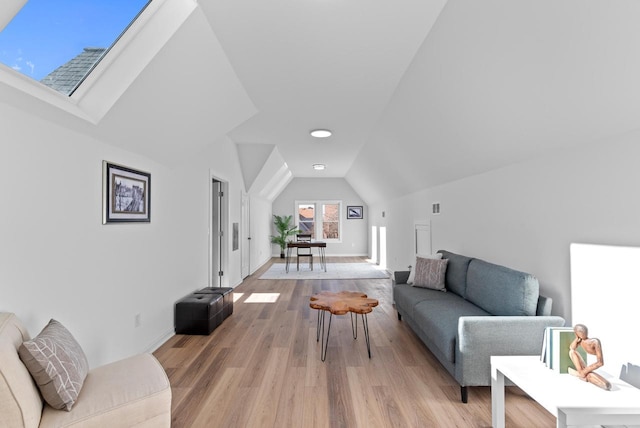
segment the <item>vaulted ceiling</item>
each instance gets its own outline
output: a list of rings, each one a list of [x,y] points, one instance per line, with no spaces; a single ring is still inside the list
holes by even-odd
[[[344,176],[368,203],[391,198],[581,144],[585,144],[640,128],[640,1],[467,0],[382,2],[358,1],[263,2],[257,1],[207,2],[201,4],[233,65],[259,112],[230,133],[236,142],[275,144],[295,176]],[[329,141],[313,141],[306,132],[315,127],[328,127],[336,132]],[[319,174],[310,168],[313,162],[327,163],[327,170]]]
[[[435,0],[347,0],[236,0],[232,1],[154,0],[156,11],[101,74],[127,83],[108,108],[89,109],[88,117],[60,112],[36,97],[20,97],[12,86],[0,82],[2,101],[33,112],[60,124],[170,164],[226,135],[237,143],[247,188],[271,198],[292,177],[345,177],[366,202],[373,203],[419,190],[640,128],[640,3],[635,0]],[[313,128],[329,128],[335,133],[330,139],[314,140],[308,133]],[[92,105],[90,89],[77,106],[93,106],[107,90],[100,90]],[[319,173],[311,168],[312,163],[325,163],[328,169]],[[165,21],[179,15],[181,20],[169,27]],[[144,49],[158,41],[157,49]]]

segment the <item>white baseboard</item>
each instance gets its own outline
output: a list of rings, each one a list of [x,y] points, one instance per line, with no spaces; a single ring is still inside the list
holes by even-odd
[[[152,353],[156,351],[158,349],[172,337],[175,335],[174,329],[166,332],[159,337],[150,344],[144,351],[144,352],[148,353]]]

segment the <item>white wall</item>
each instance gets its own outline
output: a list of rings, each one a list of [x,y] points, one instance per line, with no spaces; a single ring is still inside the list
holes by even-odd
[[[368,241],[367,220],[369,212],[362,200],[349,184],[342,178],[294,178],[273,202],[272,213],[278,215],[295,215],[295,201],[322,200],[341,200],[343,205],[342,222],[342,243],[327,243],[326,255],[340,255],[344,256],[351,255],[362,256],[368,254]],[[346,209],[347,205],[363,205],[363,220],[351,219],[346,219]],[[272,256],[279,257],[280,251],[278,246],[272,244]],[[270,234],[276,233],[271,226]]]
[[[272,257],[272,247],[269,237],[272,233],[272,202],[256,196],[250,196],[250,209],[251,213],[250,218],[251,237],[250,252],[250,273],[253,273]]]
[[[181,258],[183,263],[197,263],[197,279],[191,286],[192,288],[208,286],[209,258],[209,225],[211,201],[211,189],[209,185],[212,177],[227,183],[226,197],[228,202],[227,231],[226,238],[228,251],[226,255],[227,265],[223,279],[223,285],[233,287],[241,283],[241,250],[232,251],[232,223],[241,221],[243,180],[233,141],[226,137],[222,137],[207,147],[204,151],[197,153],[189,160],[173,170],[172,193],[173,214],[172,225],[179,236],[171,238],[183,243],[184,247],[176,246],[174,255]],[[182,205],[181,200],[189,201]],[[199,274],[206,273],[204,278]]]
[[[640,199],[638,195],[640,147],[637,143],[640,132],[636,132],[548,156],[426,190],[396,200],[370,205],[371,225],[386,225],[388,229],[389,267],[393,270],[404,269],[410,264],[413,247],[412,222],[417,219],[431,218],[433,250],[445,249],[532,273],[540,279],[541,293],[554,298],[553,313],[563,316],[571,323],[570,244],[574,242],[616,245],[640,246]],[[430,211],[432,202],[440,202],[441,215],[431,216]],[[598,295],[593,295],[593,310],[616,310],[598,307]],[[384,210],[386,214],[384,220],[377,214]]]
[[[173,306],[175,301],[190,291],[208,284],[209,177],[212,172],[229,181],[230,212],[229,223],[240,221],[242,180],[235,148],[230,140],[222,139],[180,166],[169,168],[150,160],[67,130],[0,103],[0,124],[4,132],[0,148],[0,177],[3,188],[0,215],[0,311],[16,312],[34,337],[50,318],[56,318],[69,328],[84,349],[92,367],[152,348],[173,332]],[[102,224],[102,160],[125,165],[151,173],[151,224]],[[228,285],[240,283],[240,251],[229,254]],[[135,314],[141,314],[141,327],[134,328]]]

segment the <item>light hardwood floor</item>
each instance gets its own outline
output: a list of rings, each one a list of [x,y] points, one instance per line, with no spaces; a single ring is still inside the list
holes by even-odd
[[[259,276],[277,259],[273,259],[235,289],[234,313],[209,336],[176,335],[154,352],[169,376],[173,394],[173,427],[305,427],[491,427],[490,387],[474,387],[469,389],[469,403],[460,403],[458,385],[407,326],[398,320],[392,304],[391,280],[259,280]],[[372,358],[368,358],[361,323],[357,341],[352,338],[349,316],[334,317],[326,361],[321,363],[320,345],[316,340],[316,311],[309,308],[309,296],[322,290],[350,290],[364,292],[381,303],[369,316]],[[506,399],[506,422],[508,427],[555,427],[555,418],[515,387],[509,387]],[[248,297],[268,297],[262,292],[278,298],[272,303],[249,303]],[[328,258],[330,262],[364,262],[363,258]]]

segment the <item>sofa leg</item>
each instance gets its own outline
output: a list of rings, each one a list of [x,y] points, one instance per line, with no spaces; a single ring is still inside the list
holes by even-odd
[[[397,314],[397,316],[399,321],[403,320],[402,319],[401,315],[398,311]]]
[[[466,386],[461,386],[461,390],[460,388],[461,394],[461,399],[462,403],[467,403],[468,401],[468,391]]]

